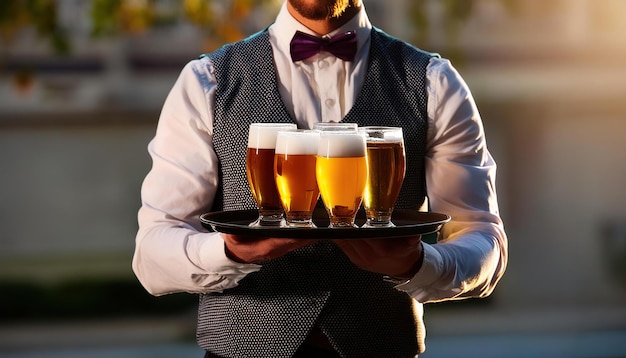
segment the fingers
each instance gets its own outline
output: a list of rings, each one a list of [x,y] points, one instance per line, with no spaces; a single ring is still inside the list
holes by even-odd
[[[410,275],[420,268],[416,265],[420,260],[422,250],[419,236],[412,237],[381,239],[343,240],[333,240],[354,264],[362,269],[370,271],[394,276],[405,275]]]
[[[360,253],[367,256],[377,255],[378,256],[396,256],[408,251],[420,245],[421,240],[421,236],[416,236],[392,238],[370,239],[352,239],[344,240],[340,239],[332,241],[345,251],[356,253]]]
[[[249,237],[227,234],[220,234],[224,240],[226,255],[233,260],[242,263],[261,263],[284,255],[292,251],[311,244],[318,240],[306,240],[282,238],[267,238]]]

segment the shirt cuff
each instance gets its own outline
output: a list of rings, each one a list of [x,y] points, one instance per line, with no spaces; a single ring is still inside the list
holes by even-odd
[[[397,289],[407,293],[420,302],[426,299],[427,288],[437,281],[442,274],[443,270],[443,258],[439,252],[431,245],[426,243],[422,243],[424,254],[422,265],[417,273],[409,280],[394,287]]]
[[[225,249],[225,244],[219,233],[212,233],[203,243],[200,250],[201,261],[204,269],[211,272],[227,275],[245,274],[259,270],[262,266],[255,264],[240,263],[230,259],[226,254]]]
[[[234,261],[226,256],[224,242],[219,233],[214,233],[205,239],[200,247],[199,254],[201,273],[195,273],[192,278],[197,285],[205,287],[205,292],[219,292],[237,286],[238,282],[250,273],[255,272],[261,269],[261,265],[241,263]]]

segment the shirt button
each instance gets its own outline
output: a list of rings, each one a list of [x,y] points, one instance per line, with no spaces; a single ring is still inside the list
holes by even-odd
[[[328,107],[332,107],[335,103],[335,100],[333,99],[326,99],[325,101],[325,105]]]
[[[321,68],[325,68],[329,66],[329,62],[326,60],[322,60],[321,62],[320,60],[319,67]]]

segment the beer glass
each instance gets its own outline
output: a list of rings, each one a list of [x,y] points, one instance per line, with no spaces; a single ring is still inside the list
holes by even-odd
[[[318,149],[316,167],[316,176],[322,200],[330,218],[330,228],[357,227],[354,223],[356,214],[361,204],[367,177],[366,143],[364,135],[356,131],[320,131],[320,143]]]
[[[365,135],[367,146],[368,176],[364,195],[363,204],[366,214],[366,222],[362,227],[395,227],[390,218],[404,180],[406,163],[402,127],[360,127],[359,132]]]
[[[357,123],[331,122],[319,122],[314,124],[313,130],[324,131],[328,130],[330,131],[334,131],[349,130],[356,131],[358,127]]]
[[[275,151],[276,137],[279,130],[296,130],[296,124],[280,123],[252,123],[249,127],[249,131],[248,144],[246,156],[246,172],[249,185],[254,199],[257,205],[259,213],[258,219],[249,225],[252,226],[282,226],[284,222],[282,207],[274,179],[273,166]]]
[[[316,157],[319,140],[319,132],[311,130],[300,130],[296,131],[280,131],[277,135],[274,162],[274,178],[284,211],[287,227],[316,227],[312,220],[312,214],[319,197],[319,191],[316,179]]]

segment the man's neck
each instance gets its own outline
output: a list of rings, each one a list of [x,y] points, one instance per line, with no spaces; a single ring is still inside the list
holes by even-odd
[[[354,17],[360,11],[360,7],[350,6],[340,17],[322,20],[312,20],[304,17],[299,13],[287,1],[287,8],[290,14],[299,22],[314,32],[319,35],[324,35],[329,33],[342,26]]]

